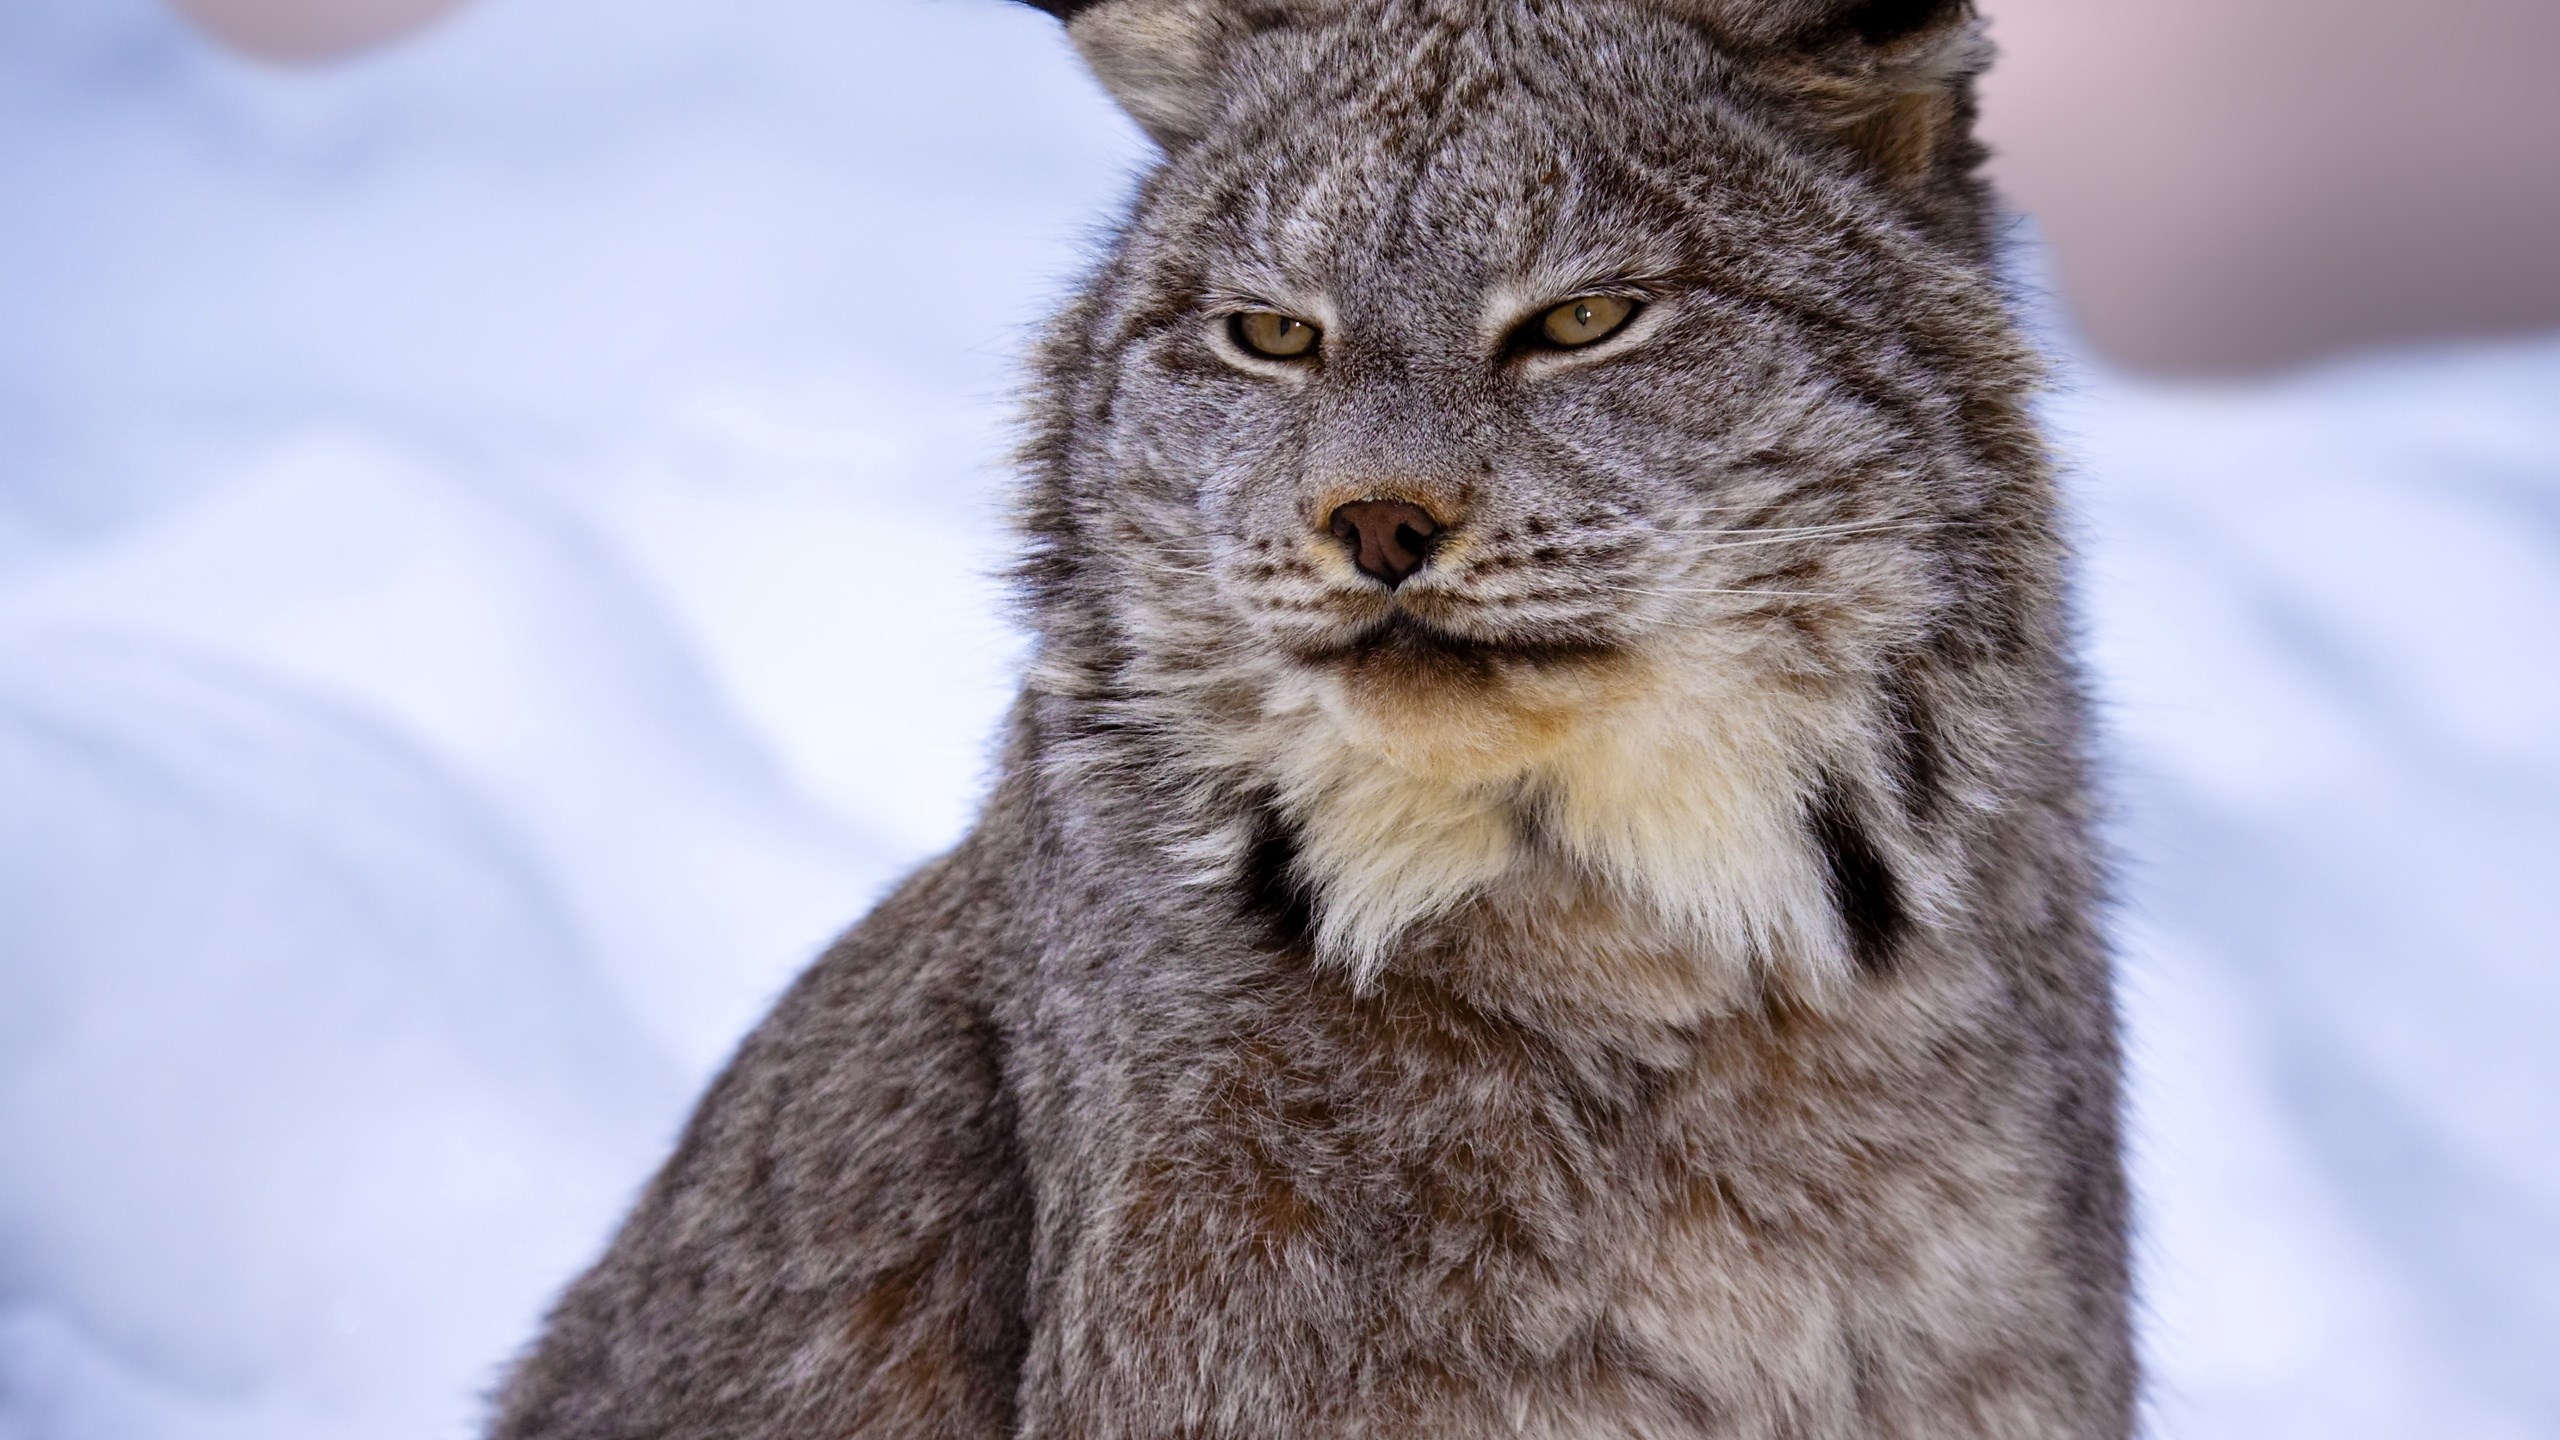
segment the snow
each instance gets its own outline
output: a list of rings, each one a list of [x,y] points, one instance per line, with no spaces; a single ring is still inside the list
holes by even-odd
[[[1037,13],[993,0],[486,0],[416,44],[327,72],[269,73],[210,53],[148,0],[17,0],[0,29],[0,796],[0,1440],[459,1436],[548,1295],[599,1245],[726,1047],[827,934],[965,825],[1021,649],[1001,606],[999,493],[1016,356],[1144,156]],[[2072,359],[2051,408],[2086,531],[2089,629],[2113,738],[2155,1432],[2165,1438],[2531,1437],[2560,1430],[2560,978],[2549,939],[2560,923],[2560,356],[2560,338],[2375,358],[2246,388],[2141,385]]]
[[[2082,467],[2092,637],[2115,743],[2129,884],[2130,1000],[2155,1395],[2162,1435],[2541,1436],[2560,1423],[2560,1066],[2549,1040],[2560,1019],[2560,892],[2547,873],[2560,854],[2560,343],[2545,341],[2368,361],[2249,390],[2183,392],[2094,379],[2050,408]]]

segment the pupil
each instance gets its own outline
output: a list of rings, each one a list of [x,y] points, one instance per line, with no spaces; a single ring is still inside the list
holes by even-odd
[[[1578,324],[1587,325],[1591,323],[1593,316],[1593,311],[1587,304],[1577,305],[1575,312],[1575,319]]]

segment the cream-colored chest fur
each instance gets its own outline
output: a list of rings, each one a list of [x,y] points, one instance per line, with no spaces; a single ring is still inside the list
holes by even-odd
[[[1823,710],[1808,696],[1724,678],[1708,665],[1619,657],[1587,667],[1551,665],[1459,681],[1389,669],[1296,674],[1275,691],[1263,721],[1241,737],[1237,760],[1273,777],[1298,834],[1301,876],[1317,897],[1319,952],[1363,975],[1375,972],[1415,930],[1473,905],[1511,905],[1513,920],[1544,924],[1537,907],[1574,911],[1573,930],[1613,929],[1612,945],[1682,951],[1706,989],[1727,994],[1757,973],[1817,996],[1847,974],[1847,951],[1820,854],[1805,823]]]

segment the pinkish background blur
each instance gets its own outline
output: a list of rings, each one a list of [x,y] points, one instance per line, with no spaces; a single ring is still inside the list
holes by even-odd
[[[2550,0],[2137,0],[1981,0],[2003,54],[1985,85],[1985,118],[1999,180],[2014,204],[2037,217],[2055,248],[2063,291],[2092,342],[2112,359],[2148,370],[2230,373],[2392,342],[2517,332],[2560,324],[2560,84],[2560,4]]]

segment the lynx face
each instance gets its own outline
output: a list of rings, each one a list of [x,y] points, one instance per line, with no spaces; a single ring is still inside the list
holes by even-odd
[[[1837,560],[1889,546],[1773,544],[1786,525],[1909,522],[1917,508],[1865,457],[1826,455],[1819,474],[1779,473],[1808,428],[1853,434],[1881,428],[1809,367],[1745,278],[1716,263],[1713,209],[1691,217],[1621,156],[1497,106],[1489,117],[1414,139],[1409,153],[1346,160],[1323,136],[1355,123],[1345,117],[1285,146],[1243,186],[1150,213],[1141,232],[1145,322],[1121,354],[1122,446],[1194,507],[1199,551],[1219,598],[1273,647],[1317,668],[1391,674],[1566,664],[1834,586]],[[1418,507],[1408,531],[1422,563],[1406,577],[1362,569],[1362,540],[1342,507],[1376,500]],[[1584,296],[1633,305],[1623,326],[1579,349],[1546,341],[1541,317]],[[1316,340],[1301,356],[1276,360],[1238,344],[1233,319],[1258,312],[1304,317]]]
[[[1216,5],[1106,0],[1078,31],[1106,79],[1148,54],[1123,96],[1170,146],[1114,258],[1052,352],[1051,378],[1075,407],[1065,520],[1125,657],[1115,688],[1200,702],[1196,748],[1270,788],[1294,823],[1329,945],[1372,963],[1408,930],[1541,868],[1591,876],[1689,937],[1778,969],[1833,969],[1849,947],[1832,902],[1837,859],[1806,838],[1829,789],[1872,784],[1893,655],[1964,626],[1967,551],[2000,503],[1986,452],[2009,443],[1964,387],[2022,376],[2001,311],[1931,207],[1952,171],[1928,150],[1929,103],[1971,53],[1959,6],[1916,6],[1909,35],[1824,32],[1819,66],[1677,5],[1311,5],[1239,22]],[[1927,865],[1915,864],[1898,905],[1925,900]],[[1838,88],[1840,74],[1885,87],[1883,101]]]

